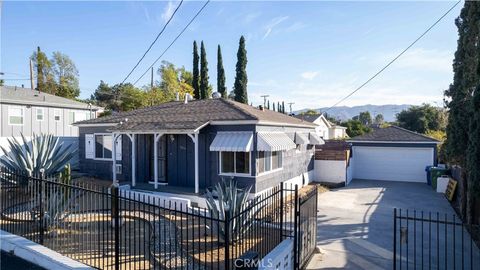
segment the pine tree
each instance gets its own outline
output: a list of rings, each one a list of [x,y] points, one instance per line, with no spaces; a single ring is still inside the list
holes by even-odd
[[[464,167],[466,163],[465,156],[465,151],[467,148],[469,129],[468,123],[471,116],[471,99],[473,90],[479,81],[477,73],[478,57],[478,50],[476,47],[476,43],[479,37],[478,20],[478,10],[479,3],[472,1],[466,1],[459,17],[455,21],[459,33],[459,37],[453,65],[454,75],[453,83],[450,85],[449,89],[445,91],[445,96],[451,100],[446,103],[449,110],[449,116],[447,128],[446,152],[451,162],[455,162]]]
[[[247,83],[248,82],[246,70],[247,60],[247,52],[245,48],[245,39],[243,35],[242,35],[239,42],[239,46],[237,54],[236,74],[234,86],[235,101],[243,103],[248,104]]]
[[[473,98],[472,103],[472,107],[473,115],[470,121],[469,132],[470,135],[469,138],[466,157],[467,161],[467,174],[468,178],[467,185],[468,188],[467,193],[467,221],[470,225],[473,221],[474,212],[474,202],[477,201],[480,196],[480,170],[479,166],[480,162],[480,84],[476,89]]]
[[[282,102],[282,111],[281,112],[285,114],[285,105],[283,100]]]
[[[281,112],[280,104],[281,103],[277,102],[277,111],[280,112]]]
[[[276,111],[275,104],[274,102],[272,103],[273,109],[271,110]]]
[[[223,62],[221,49],[220,45],[218,45],[217,56],[217,90],[221,95],[223,98],[227,98],[227,92],[225,84],[225,71],[223,66]]]
[[[201,42],[200,63],[200,93],[201,99],[207,99],[209,98],[208,94],[209,90],[209,85],[208,80],[209,82],[208,71],[208,63],[206,57],[206,52],[205,47],[203,41]]]
[[[197,45],[196,41],[194,41],[193,46],[193,60],[192,85],[194,89],[194,97],[197,99],[201,99],[200,89],[199,84],[199,58]]]
[[[40,47],[37,47],[37,55],[36,53],[37,61],[37,90],[40,91],[44,91],[44,86],[43,61],[42,56],[44,55],[41,51]]]

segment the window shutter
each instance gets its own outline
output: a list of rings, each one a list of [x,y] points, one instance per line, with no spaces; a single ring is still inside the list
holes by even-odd
[[[122,135],[118,136],[118,137],[116,141],[116,160],[117,160],[121,161],[122,159]]]
[[[93,159],[94,157],[94,151],[95,147],[94,140],[94,135],[92,134],[85,134],[85,158],[88,159]]]

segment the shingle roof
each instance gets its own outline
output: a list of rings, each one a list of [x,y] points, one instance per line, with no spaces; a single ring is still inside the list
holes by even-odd
[[[349,141],[362,141],[385,142],[425,142],[436,143],[439,141],[429,137],[406,129],[396,126],[390,126],[385,128],[375,128],[372,132],[362,135],[351,138]]]
[[[307,121],[312,123],[316,120],[322,115],[319,114],[300,114],[296,115],[293,115],[293,117],[294,117],[301,120]]]
[[[0,86],[0,102],[5,103],[23,105],[34,105],[41,106],[58,107],[65,108],[88,109],[97,110],[102,108],[95,106],[90,106],[86,103],[81,102],[57,96],[45,93],[30,89],[18,87],[4,86]]]
[[[279,123],[279,124],[298,125],[315,128],[314,124],[304,121],[276,112],[268,110],[262,111],[254,107],[233,101],[220,98],[218,99],[192,100],[185,104],[179,101],[170,102],[131,111],[118,113],[110,116],[102,117],[75,123],[76,125],[89,124],[119,124],[109,129],[112,131],[141,131],[164,130],[194,130],[212,121],[233,121],[252,120]]]

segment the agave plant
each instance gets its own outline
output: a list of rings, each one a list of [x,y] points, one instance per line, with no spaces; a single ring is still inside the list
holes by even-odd
[[[14,137],[8,140],[10,151],[0,146],[1,150],[6,154],[4,158],[0,160],[0,164],[2,164],[9,169],[22,172],[29,176],[38,175],[41,169],[44,169],[44,173],[49,176],[59,173],[63,169],[65,165],[71,161],[77,150],[70,145],[65,147],[63,143],[59,143],[59,138],[49,134],[34,135],[30,143],[23,134],[21,134],[21,140]]]
[[[250,187],[243,189],[239,188],[236,181],[233,178],[227,179],[222,178],[220,182],[217,183],[212,191],[207,190],[206,199],[207,207],[212,218],[225,221],[229,218],[228,229],[226,226],[226,222],[219,222],[219,228],[213,228],[214,232],[219,231],[219,241],[224,243],[227,233],[232,242],[239,240],[244,233],[249,229],[251,225],[257,210],[251,206],[255,204],[255,199],[249,201],[248,197],[252,187]],[[216,194],[217,200],[215,197]]]

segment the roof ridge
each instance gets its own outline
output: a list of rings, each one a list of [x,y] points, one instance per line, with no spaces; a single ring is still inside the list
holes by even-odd
[[[228,104],[228,103],[234,106],[234,108],[248,116],[249,116],[257,120],[259,120],[260,119],[256,116],[247,111],[236,104],[241,102],[234,101],[232,100],[228,100],[223,98],[219,98],[219,99]],[[250,105],[246,104],[243,105],[251,106]],[[250,106],[253,107],[254,108],[256,107]],[[241,103],[242,104],[244,103]]]
[[[431,139],[437,141],[438,141],[437,139],[433,138],[417,132],[403,128],[396,125],[390,125],[390,127],[396,128],[413,134],[429,139]]]

